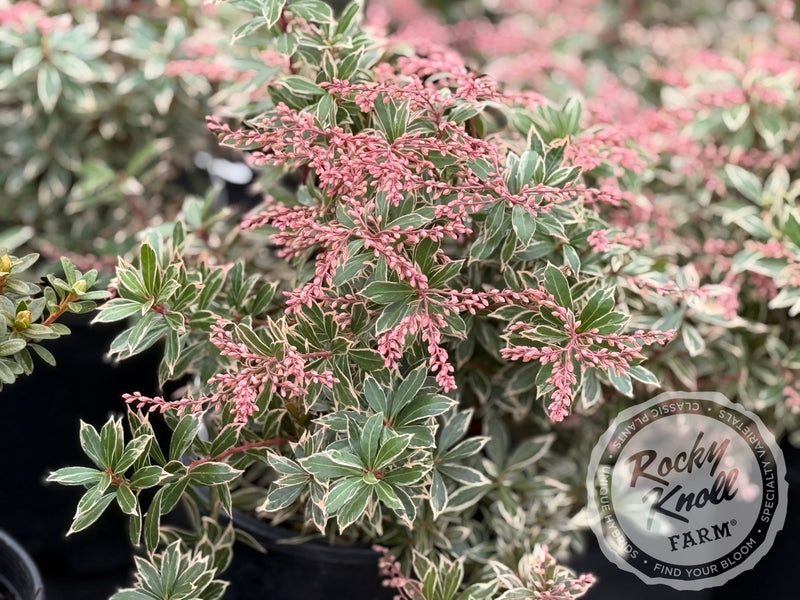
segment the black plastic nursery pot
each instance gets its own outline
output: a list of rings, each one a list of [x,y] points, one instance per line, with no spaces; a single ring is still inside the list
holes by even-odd
[[[34,562],[17,542],[4,531],[0,530],[0,600],[44,600],[44,591],[41,577]]]
[[[235,546],[232,564],[222,577],[231,582],[224,600],[393,600],[394,591],[383,586],[378,570],[378,554],[368,547],[346,546],[333,546],[320,539],[295,543],[291,541],[296,535],[288,530],[272,526],[240,512],[236,512],[233,517],[236,527],[249,533],[267,550],[264,554],[240,543]]]

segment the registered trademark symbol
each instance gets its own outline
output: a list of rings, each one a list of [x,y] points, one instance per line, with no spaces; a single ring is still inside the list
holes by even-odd
[[[730,521],[730,525],[733,526],[734,526],[738,523],[737,522],[735,519],[731,519]]]

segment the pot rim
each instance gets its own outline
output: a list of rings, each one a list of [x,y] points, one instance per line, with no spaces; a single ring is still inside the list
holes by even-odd
[[[252,536],[270,551],[310,559],[321,562],[340,564],[355,564],[372,565],[377,563],[378,553],[365,543],[343,546],[335,546],[330,544],[321,536],[299,542],[291,542],[290,540],[302,537],[295,532],[285,528],[268,523],[234,507],[231,518],[235,527],[243,530]],[[208,492],[202,488],[195,486],[191,487],[205,502],[208,498]]]
[[[244,530],[266,546],[269,550],[309,558],[318,561],[342,564],[372,564],[376,563],[378,556],[377,552],[365,544],[358,544],[350,546],[335,546],[330,544],[322,537],[312,539],[296,543],[285,543],[292,539],[299,537],[295,532],[273,525],[235,509],[233,516],[234,526]]]
[[[19,563],[15,565],[0,564],[0,568],[4,570],[9,566],[22,566],[27,572],[30,577],[32,587],[34,591],[34,596],[30,598],[22,596],[22,600],[45,600],[44,588],[40,573],[35,563],[30,556],[20,544],[3,530],[0,528],[0,544],[8,548],[11,552],[18,559]],[[19,590],[15,588],[8,591],[24,594],[27,590]],[[9,577],[5,577],[6,581],[13,585],[15,583],[13,579]]]

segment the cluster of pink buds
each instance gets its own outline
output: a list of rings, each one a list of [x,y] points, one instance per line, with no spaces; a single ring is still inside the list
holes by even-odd
[[[602,334],[596,329],[578,331],[581,321],[575,321],[571,313],[563,309],[553,311],[554,315],[563,321],[564,330],[568,337],[567,343],[559,346],[543,346],[514,345],[501,349],[501,355],[508,360],[519,360],[525,362],[536,361],[543,365],[551,365],[551,374],[545,381],[554,388],[548,408],[550,418],[559,423],[568,415],[577,382],[576,366],[583,370],[589,367],[612,371],[618,375],[625,373],[630,366],[645,359],[642,347],[654,344],[664,345],[675,336],[676,331],[635,331],[629,334]],[[536,326],[518,321],[509,327],[509,331],[524,336],[528,334],[535,340]]]
[[[378,545],[373,545],[372,549],[378,553],[378,568],[383,579],[382,584],[397,591],[394,600],[417,600],[422,597],[422,586],[420,582],[405,575],[399,561],[393,556],[388,548]]]
[[[329,352],[302,353],[288,344],[284,345],[282,358],[266,356],[251,350],[244,344],[234,340],[232,332],[227,329],[223,321],[212,326],[211,342],[220,350],[221,354],[236,361],[236,371],[216,374],[207,382],[215,388],[215,392],[209,396],[209,402],[221,404],[231,402],[236,422],[246,422],[255,411],[257,398],[267,385],[271,385],[274,392],[283,398],[305,399],[308,386],[316,383],[330,388],[337,381],[331,371],[318,371],[308,366],[308,362],[328,356]]]

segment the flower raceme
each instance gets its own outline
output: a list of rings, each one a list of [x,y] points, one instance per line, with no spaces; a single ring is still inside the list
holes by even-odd
[[[627,335],[613,334],[601,334],[597,328],[582,332],[578,331],[581,322],[572,320],[572,315],[563,310],[554,310],[552,314],[563,320],[564,330],[568,337],[566,346],[546,346],[542,347],[526,346],[514,346],[501,349],[501,355],[509,360],[538,361],[543,365],[552,364],[552,374],[546,380],[554,389],[548,411],[550,418],[558,423],[568,416],[573,394],[573,388],[578,382],[575,366],[576,362],[583,369],[590,367],[613,371],[617,375],[625,374],[632,362],[646,359],[641,349],[647,345],[667,343],[675,334],[675,330],[647,332],[639,330]],[[525,323],[515,323],[509,327],[509,331],[522,335],[529,334],[536,337],[536,327]]]
[[[162,397],[149,398],[137,393],[124,395],[125,401],[139,408],[148,407],[149,411],[184,410],[198,410],[209,405],[230,407],[235,423],[246,423],[256,410],[256,400],[269,385],[274,393],[285,399],[304,399],[308,393],[307,386],[317,384],[330,388],[337,381],[330,371],[317,371],[308,365],[331,354],[327,352],[302,353],[286,342],[281,348],[282,357],[268,356],[254,350],[246,344],[235,340],[232,329],[220,319],[211,329],[210,342],[219,349],[220,354],[234,361],[235,367],[226,372],[216,374],[207,381],[213,392],[196,399],[186,398],[166,402]]]
[[[244,423],[256,411],[256,400],[267,385],[271,384],[273,392],[284,398],[305,398],[308,392],[307,387],[312,384],[318,384],[330,388],[336,380],[330,371],[319,372],[308,366],[308,362],[327,356],[329,352],[302,353],[287,343],[282,348],[283,358],[267,357],[250,349],[246,344],[234,341],[231,333],[218,323],[212,327],[211,342],[219,349],[221,354],[236,362],[235,372],[220,373],[212,377],[208,382],[216,391],[207,400],[213,403],[221,403],[228,400],[232,401],[236,422]]]

